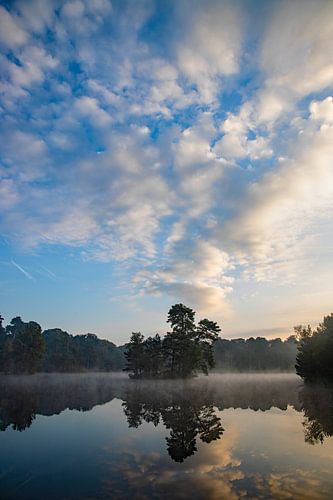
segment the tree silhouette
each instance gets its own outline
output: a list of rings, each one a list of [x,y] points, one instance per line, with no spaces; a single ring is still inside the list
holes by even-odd
[[[5,330],[5,338],[2,337],[2,358],[3,370],[8,373],[35,373],[40,367],[43,353],[45,347],[40,325],[38,323],[31,321],[27,323],[23,322],[20,317],[14,317]]]
[[[300,326],[295,327],[295,331],[299,339],[298,351],[296,361],[296,373],[302,377],[306,381],[312,381],[318,379],[324,379],[333,380],[333,313],[328,316],[324,317],[323,322],[318,326],[316,330],[312,330],[310,326],[306,327]]]
[[[130,341],[125,352],[127,362],[125,370],[129,372],[131,378],[151,377],[156,378],[188,378],[200,371],[207,374],[214,365],[213,343],[217,340],[220,329],[217,323],[203,318],[196,327],[195,320],[195,312],[191,309],[182,304],[176,304],[169,310],[167,322],[171,324],[172,330],[166,334],[163,340],[157,335],[144,340],[143,336],[139,333],[133,333]]]
[[[139,378],[143,374],[144,368],[144,339],[143,335],[139,332],[133,332],[129,343],[125,352],[126,361],[127,361],[124,371],[130,372],[130,377],[135,378]]]

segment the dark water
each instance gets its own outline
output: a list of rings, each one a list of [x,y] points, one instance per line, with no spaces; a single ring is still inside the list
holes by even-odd
[[[333,390],[323,386],[304,387],[300,379],[292,375],[220,375],[184,382],[178,381],[134,382],[119,376],[90,375],[45,375],[0,378],[0,499],[8,499],[152,499],[157,498],[230,499],[245,498],[326,499],[333,498],[333,425]]]

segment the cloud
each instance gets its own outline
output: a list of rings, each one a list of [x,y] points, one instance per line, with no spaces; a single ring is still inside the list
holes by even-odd
[[[167,263],[162,267],[152,270],[146,269],[138,273],[135,280],[147,293],[155,295],[166,293],[179,301],[185,301],[192,306],[198,309],[200,314],[214,314],[219,318],[229,316],[231,312],[227,297],[232,290],[233,277],[227,274],[234,268],[227,254],[211,244],[201,240],[185,244],[185,242],[176,244],[173,252]]]
[[[73,18],[81,17],[84,12],[85,8],[84,3],[79,0],[75,0],[68,2],[63,6],[62,11],[63,14],[68,17]]]
[[[0,179],[0,205],[3,210],[9,209],[15,205],[18,202],[19,198],[13,179],[9,179],[3,178],[5,179]]]
[[[186,204],[185,214],[189,217],[196,218],[211,209],[215,202],[214,190],[217,184],[222,177],[228,162],[223,159],[218,158],[213,148],[213,142],[218,132],[213,122],[213,115],[209,112],[204,112],[199,115],[196,124],[181,131],[175,138],[172,147],[172,152],[174,160],[175,172],[179,181],[179,198],[183,199]]]
[[[256,117],[254,111],[254,104],[247,100],[240,108],[238,113],[227,113],[227,118],[220,123],[220,130],[223,134],[222,138],[215,143],[214,148],[214,153],[223,158],[233,161],[247,157],[251,160],[257,160],[269,157],[273,155],[273,151],[270,145],[270,138],[267,132],[260,130],[256,121]]]
[[[333,65],[331,55],[333,48],[333,42],[331,34],[333,29],[333,3],[329,0],[320,0],[316,2],[307,0],[291,2],[285,1],[275,3],[271,11],[262,42],[260,58],[260,64],[265,76],[264,88],[259,93],[260,97],[259,120],[264,121],[274,120],[304,96],[314,92],[318,92],[333,85]]]
[[[88,117],[91,119],[94,125],[102,127],[111,124],[111,118],[107,112],[100,107],[98,101],[94,98],[86,96],[82,96],[76,100],[74,107],[78,112],[81,116]]]
[[[4,44],[6,47],[13,48],[23,45],[28,39],[28,33],[21,28],[18,21],[16,17],[10,14],[4,7],[0,6],[0,43]]]
[[[31,31],[35,33],[42,33],[46,28],[51,26],[54,21],[55,16],[54,7],[50,1],[40,0],[31,0],[27,1],[23,0],[18,1],[20,2],[16,2],[16,7],[21,16],[21,23],[27,31]]]
[[[313,101],[310,105],[310,115],[312,119],[321,121],[327,124],[333,124],[333,99],[331,95],[325,99],[321,101]]]
[[[271,280],[271,286],[302,278],[303,270],[317,251],[319,260],[329,238],[327,229],[332,213],[332,84],[332,1],[273,2],[262,11],[259,27],[257,7],[233,2],[173,2],[167,10],[157,2],[109,2],[105,0],[74,0],[62,3],[38,0],[19,1],[1,10],[0,63],[2,69],[0,86],[1,140],[0,186],[2,210],[0,224],[1,233],[28,249],[50,245],[75,247],[84,258],[127,266],[126,285],[132,294],[133,281],[139,296],[157,293],[189,302],[203,311],[230,313],[235,294],[254,283]]]
[[[304,130],[300,131],[298,142],[293,145],[293,157],[281,161],[275,169],[264,174],[261,179],[249,185],[235,216],[228,221],[221,233],[221,239],[227,237],[233,249],[239,251],[242,255],[261,262],[265,265],[281,260],[286,260],[288,254],[297,255],[302,242],[316,220],[331,216],[333,206],[332,202],[333,182],[331,163],[333,155],[333,127],[329,124],[330,114],[327,110],[330,100],[320,102],[313,102],[310,106],[311,116],[304,124]],[[319,115],[328,121],[319,128],[313,123],[313,116]],[[267,265],[267,271],[271,271],[271,265]]]
[[[19,130],[9,130],[4,131],[2,138],[1,144],[4,157],[4,161],[8,167],[5,172],[7,177],[10,177],[17,188],[20,182],[29,182],[45,176],[45,172],[44,168],[47,161],[47,147],[45,141],[41,138],[32,133]]]
[[[204,103],[209,103],[215,100],[219,85],[219,77],[235,74],[238,70],[241,41],[241,17],[236,5],[228,2],[208,2],[204,5],[198,2],[183,2],[180,8],[185,10],[180,12],[182,23],[182,35],[176,46],[176,53],[179,69],[190,81],[196,85],[201,99]]]

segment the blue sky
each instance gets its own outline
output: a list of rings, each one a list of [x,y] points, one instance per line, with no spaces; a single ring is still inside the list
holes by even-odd
[[[73,333],[93,332],[122,344],[133,329],[149,334],[166,329],[165,319],[169,306],[180,301],[194,308],[199,316],[219,321],[225,337],[258,335],[287,336],[298,323],[315,323],[332,311],[333,107],[333,2],[329,1],[198,1],[20,0],[0,2],[0,111],[1,115],[0,208],[0,308],[7,321],[17,315],[40,322],[43,328],[59,326]]]

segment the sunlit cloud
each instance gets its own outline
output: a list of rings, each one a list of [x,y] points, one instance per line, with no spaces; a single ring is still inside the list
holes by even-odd
[[[291,286],[298,290],[294,310],[304,311],[309,291],[304,283],[310,266],[319,281],[329,265],[332,236],[328,228],[332,217],[333,71],[333,13],[331,1],[257,2],[171,2],[169,10],[158,2],[111,2],[107,0],[40,1],[15,1],[0,7],[0,66],[1,157],[0,170],[0,231],[16,250],[25,252],[31,259],[55,250],[59,258],[70,251],[84,266],[101,265],[117,274],[117,285],[149,315],[150,307],[176,301],[187,302],[201,314],[219,318],[234,331],[269,328],[257,315],[253,318],[244,304],[251,299],[252,307],[272,312],[270,327],[286,331],[293,326],[289,312],[283,325],[273,297],[280,296],[282,310],[288,310]],[[317,322],[321,305],[317,297],[308,319]],[[323,284],[323,295],[329,296],[328,285]],[[249,319],[256,322],[248,328]]]

